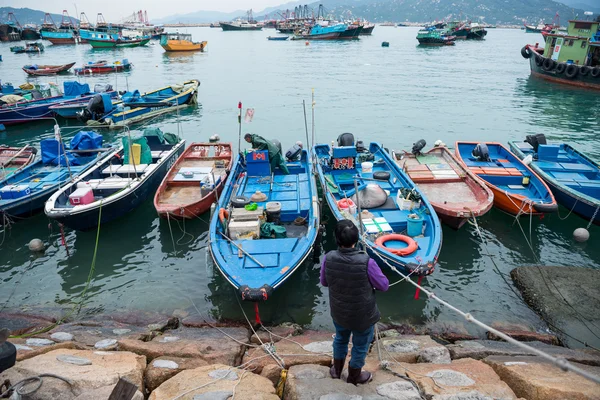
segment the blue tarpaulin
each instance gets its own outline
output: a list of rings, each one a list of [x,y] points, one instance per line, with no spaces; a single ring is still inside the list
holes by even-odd
[[[126,103],[133,102],[135,102],[141,100],[141,96],[139,91],[137,90],[133,91],[135,92],[126,92],[122,97],[122,101]]]
[[[43,139],[40,143],[42,162],[45,164],[53,165],[57,165],[66,166],[67,164],[65,158],[64,149],[63,145],[59,147],[59,142],[55,139]],[[79,162],[73,154],[67,152],[68,161],[70,165],[79,165]]]
[[[90,88],[88,84],[81,84],[75,81],[64,81],[64,96],[79,96],[85,94],[90,93]]]
[[[74,150],[81,150],[98,149],[102,147],[103,140],[102,136],[94,132],[88,131],[83,131],[76,134],[73,138],[70,143],[70,148]]]

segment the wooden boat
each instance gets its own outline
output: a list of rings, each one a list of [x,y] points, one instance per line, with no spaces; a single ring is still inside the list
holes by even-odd
[[[358,153],[355,145],[341,146],[338,139],[338,146],[332,147],[327,144],[314,145],[313,152],[317,165],[317,172],[325,198],[336,220],[350,219],[364,232],[363,239],[368,253],[382,268],[386,266],[396,268],[413,275],[424,276],[433,273],[442,244],[442,234],[439,218],[419,187],[413,183],[380,144],[371,143],[368,150]],[[369,159],[373,160],[369,169],[366,162],[360,161]],[[360,205],[362,213],[355,208]]]
[[[13,147],[9,147],[4,145],[0,145],[0,180],[6,179],[15,173],[19,171],[33,162],[37,153],[37,149],[27,145],[21,148]]]
[[[43,208],[46,200],[57,190],[68,182],[76,178],[94,165],[99,158],[109,149],[101,147],[102,143],[102,137],[91,132],[80,132],[71,141],[71,146],[63,152],[59,150],[59,142],[55,139],[45,139],[40,142],[41,152],[41,158],[15,173],[11,176],[0,181],[0,214],[3,214],[1,221],[15,217],[24,217],[32,215]],[[68,167],[65,159],[65,153],[69,160]],[[79,150],[90,150],[94,152],[83,152]]]
[[[10,51],[16,53],[14,54],[31,53],[40,53],[44,51],[44,47],[42,43],[37,42],[33,42],[31,43],[27,43],[26,46],[16,46],[10,47]]]
[[[423,154],[416,155],[412,153],[402,152],[392,152],[393,159],[420,189],[431,203],[439,218],[445,223],[455,229],[459,229],[469,218],[482,216],[493,207],[493,193],[484,183],[458,161],[452,153],[444,146],[434,148]]]
[[[168,140],[167,135],[156,129],[145,129],[143,136],[133,140],[131,145],[128,137],[123,137],[123,145],[108,154],[75,181],[55,192],[45,204],[45,212],[47,216],[73,229],[84,231],[97,227],[99,221],[103,224],[119,218],[135,209],[154,193],[168,170],[185,148],[185,141],[171,134],[172,140]],[[131,149],[138,144],[141,150],[140,163],[135,163],[135,157],[130,157]]]
[[[529,165],[549,186],[558,202],[568,209],[584,218],[588,221],[592,220],[595,224],[600,225],[600,165],[589,157],[567,144],[539,144],[536,150],[530,143],[512,141],[508,144],[515,155],[521,159],[531,155],[533,159]]]
[[[106,107],[95,117],[91,115],[82,116],[82,120],[86,122],[87,125],[95,127],[103,127],[114,129],[140,122],[156,116],[181,109],[195,103],[200,82],[197,80],[191,80],[179,85],[168,86],[154,91],[141,94],[136,90],[133,92],[128,92],[123,95],[121,101],[112,104],[112,108]]]
[[[67,64],[61,65],[27,65],[22,68],[28,75],[42,76],[49,75],[54,75],[63,72],[67,71],[76,64],[75,62]]]
[[[189,51],[201,51],[203,52],[207,45],[207,41],[197,42],[193,42],[191,34],[175,33],[167,33],[161,35],[160,40],[160,44],[166,52]]]
[[[122,38],[116,39],[100,40],[88,39],[88,43],[94,48],[129,48],[134,47],[145,46],[150,40],[149,36],[148,38],[132,39]]]
[[[489,152],[488,157],[474,157],[473,152],[479,142],[462,142],[458,141],[455,146],[456,157],[472,172],[485,182],[494,194],[494,206],[512,215],[524,215],[556,212],[557,204],[549,188],[536,173],[523,163],[502,144],[494,142],[484,142]]]
[[[290,173],[284,176],[279,168],[271,173],[267,151],[251,152],[244,159],[242,154],[237,156],[218,203],[218,211],[211,218],[209,236],[209,249],[215,264],[224,277],[239,291],[242,301],[266,301],[273,291],[280,287],[309,256],[319,231],[319,207],[316,183],[312,170],[312,162],[307,151],[303,150],[299,161],[286,163]],[[257,210],[248,210],[243,206],[251,200],[257,205]],[[266,223],[262,214],[267,209]]]
[[[116,61],[110,65],[105,61],[101,61],[93,63],[91,62],[80,67],[73,68],[76,75],[85,75],[102,74],[118,72],[125,72],[130,70],[133,65],[126,58],[121,61]]]
[[[232,149],[230,143],[196,143],[191,144],[177,160],[160,185],[154,197],[154,205],[160,217],[171,217],[192,219],[208,211],[213,203],[217,201],[222,191],[232,164]]]
[[[289,37],[287,36],[268,36],[267,39],[271,41],[283,41],[288,40]]]

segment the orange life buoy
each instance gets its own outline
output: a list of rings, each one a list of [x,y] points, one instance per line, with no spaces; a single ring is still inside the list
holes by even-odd
[[[220,208],[219,215],[219,219],[223,227],[226,221],[229,217],[229,212],[224,208]]]
[[[406,256],[411,254],[417,250],[418,246],[415,240],[408,236],[397,234],[389,234],[379,237],[375,242],[378,247],[382,247],[387,251],[394,254],[401,256]],[[384,243],[391,240],[400,241],[407,243],[408,245],[406,248],[398,249],[387,248]]]

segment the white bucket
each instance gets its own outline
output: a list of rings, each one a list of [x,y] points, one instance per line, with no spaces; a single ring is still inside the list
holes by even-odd
[[[362,162],[361,164],[362,172],[365,173],[371,173],[373,168],[373,163],[371,162]]]

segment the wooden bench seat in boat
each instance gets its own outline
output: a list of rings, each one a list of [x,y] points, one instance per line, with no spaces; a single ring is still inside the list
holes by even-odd
[[[91,179],[87,181],[78,182],[76,186],[78,188],[84,188],[88,187],[94,189],[121,189],[126,187],[134,180],[131,178],[109,177],[111,178],[99,179]]]
[[[134,173],[140,174],[144,172],[148,168],[148,164],[140,164],[136,165],[128,164],[120,165],[116,164],[112,164],[107,167],[100,172],[104,175],[123,174],[136,174]]]

